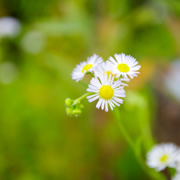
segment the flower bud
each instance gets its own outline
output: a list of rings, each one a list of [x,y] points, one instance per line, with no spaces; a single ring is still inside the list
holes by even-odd
[[[65,105],[68,107],[70,107],[72,104],[73,102],[74,101],[69,98],[68,97],[65,101]]]
[[[78,116],[82,113],[82,110],[78,108],[77,108],[73,110],[72,113],[73,115],[77,117]]]
[[[68,116],[72,116],[73,114],[73,109],[71,108],[66,108],[66,112]]]

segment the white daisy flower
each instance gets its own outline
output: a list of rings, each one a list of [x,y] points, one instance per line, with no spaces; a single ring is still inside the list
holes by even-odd
[[[98,66],[96,69],[95,74],[95,76],[101,77],[100,76],[107,74],[108,78],[111,74],[112,78],[113,76],[116,77],[116,75],[112,73],[112,71],[108,63],[108,61],[104,62],[100,65],[102,66]]]
[[[180,180],[180,173],[179,173],[175,175],[176,176],[171,179],[173,180]]]
[[[115,106],[115,105],[120,106],[123,102],[122,97],[125,97],[125,92],[123,88],[122,83],[120,80],[114,81],[114,76],[113,78],[110,74],[109,78],[106,73],[103,77],[103,75],[99,77],[92,78],[91,80],[88,88],[87,91],[90,92],[94,93],[94,94],[87,97],[88,101],[91,102],[95,101],[95,100],[99,99],[99,100],[96,106],[99,110],[100,106],[103,111],[104,108],[107,113],[108,109],[108,104],[110,107],[112,111]]]
[[[156,145],[149,153],[148,151],[147,158],[147,165],[152,168],[154,168],[158,171],[164,170],[167,167],[175,167],[175,163],[177,156],[178,150],[177,146],[171,143],[167,143],[169,144],[164,144]]]
[[[132,79],[139,74],[138,70],[139,71],[141,67],[136,60],[136,59],[129,55],[125,55],[124,53],[120,54],[115,54],[115,59],[112,57],[109,58],[109,64],[111,69],[113,73],[117,75],[117,77],[121,77],[121,76],[125,78],[131,77],[130,78]]]
[[[95,54],[92,56],[87,58],[87,61],[82,62],[78,65],[76,67],[73,71],[72,74],[72,79],[76,80],[76,82],[77,82],[83,79],[84,75],[88,72],[94,72],[96,67],[101,65],[101,64],[103,61],[103,59],[97,55]]]
[[[100,65],[102,66],[97,67],[95,71],[95,76],[100,77],[103,75],[107,74],[108,78],[111,74],[111,77],[114,77],[114,81],[118,80],[118,77],[117,79],[116,74],[114,74],[111,68],[111,65],[109,61],[105,61],[107,62],[104,62]],[[121,82],[128,82],[131,80],[128,78],[120,78]],[[127,86],[127,84],[123,83],[122,84],[122,85]]]

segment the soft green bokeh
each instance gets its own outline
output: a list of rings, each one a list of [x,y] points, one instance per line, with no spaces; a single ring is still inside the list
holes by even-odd
[[[149,124],[156,125],[156,99],[153,87],[153,81],[157,74],[157,67],[167,65],[180,54],[180,11],[180,1],[175,0],[76,0],[0,0],[0,15],[16,17],[20,22],[22,27],[19,35],[14,38],[0,38],[0,179],[5,180],[124,180],[148,180],[148,176],[143,171],[131,150],[122,136],[111,112],[107,113],[95,108],[95,102],[90,104],[87,100],[83,100],[84,107],[82,116],[76,118],[66,116],[64,100],[69,97],[74,99],[86,92],[86,88],[81,84],[71,80],[72,69],[80,62],[95,53],[106,59],[114,54],[123,52],[135,56],[142,66],[142,73],[126,88],[127,96],[124,103],[120,108],[122,120],[130,135],[139,140],[143,150],[147,151],[151,146],[151,128]]]

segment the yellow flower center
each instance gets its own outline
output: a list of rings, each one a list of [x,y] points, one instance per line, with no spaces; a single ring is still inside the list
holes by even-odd
[[[111,74],[111,77],[115,76],[114,77],[115,82],[117,79],[115,74],[114,74],[110,71],[106,71],[105,73],[104,71],[104,75],[106,72],[108,79]]]
[[[110,75],[113,76],[113,73],[110,71],[106,71],[105,73],[106,73],[108,77],[108,79]]]
[[[93,64],[88,64],[84,66],[82,70],[82,74],[84,71],[87,71],[93,67]]]
[[[117,67],[120,72],[125,72],[123,73],[129,72],[130,69],[128,65],[123,63],[120,64],[119,63]]]
[[[99,93],[100,97],[106,100],[108,100],[112,98],[114,94],[114,91],[112,87],[108,85],[104,85],[100,88]]]
[[[166,162],[168,160],[168,156],[167,155],[163,155],[160,160],[162,163]]]

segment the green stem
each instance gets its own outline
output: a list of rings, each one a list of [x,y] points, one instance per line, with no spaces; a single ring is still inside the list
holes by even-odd
[[[134,154],[136,157],[143,171],[147,174],[154,179],[160,180],[164,180],[164,177],[160,176],[162,175],[156,172],[154,172],[154,170],[149,169],[145,163],[144,160],[139,152],[136,147],[133,140],[130,136],[126,129],[124,128],[123,124],[120,120],[120,114],[117,108],[116,107],[113,111],[113,113],[114,115],[119,128],[120,128],[122,134],[129,145],[132,149]]]
[[[133,150],[134,148],[134,144],[131,138],[125,129],[122,123],[122,122],[119,121],[120,117],[120,115],[117,108],[116,107],[113,111],[113,112],[115,116],[115,118],[119,128],[120,128],[121,132],[125,139],[131,147]]]
[[[77,99],[80,101],[86,97],[92,94],[93,93],[90,92],[86,93]]]
[[[92,72],[88,72],[85,74],[89,74],[93,77],[95,77],[95,76]]]
[[[88,84],[84,83],[83,81],[79,81],[84,87],[88,88]]]
[[[86,93],[75,100],[74,101],[72,105],[70,106],[73,106],[79,103],[80,103],[81,100],[88,96],[92,94],[93,93],[88,92],[90,93]]]

